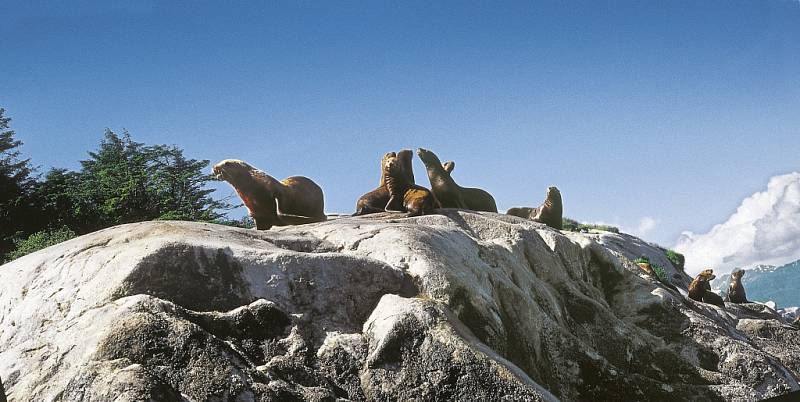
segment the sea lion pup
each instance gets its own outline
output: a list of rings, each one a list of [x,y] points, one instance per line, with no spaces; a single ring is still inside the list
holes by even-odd
[[[417,148],[417,154],[425,165],[428,176],[431,186],[431,190],[443,208],[459,208],[477,211],[498,212],[494,198],[489,193],[482,189],[462,187],[455,183],[451,176],[451,174],[456,164],[452,161],[442,164],[437,156],[432,152],[422,148]]]
[[[404,171],[403,163],[393,152],[384,156],[383,161],[383,168],[385,179],[385,186],[389,194],[389,200],[384,208],[388,212],[408,212],[410,216],[416,216],[433,213],[434,209],[439,207],[439,204],[431,191],[423,187],[416,185],[408,181],[409,177]]]
[[[352,216],[357,216],[374,213],[384,212],[389,199],[389,193],[385,185],[385,175],[383,167],[386,158],[390,155],[395,155],[400,162],[405,176],[409,183],[414,184],[414,179],[412,163],[413,151],[406,149],[400,151],[395,154],[391,152],[384,155],[381,161],[380,167],[381,173],[379,184],[377,188],[363,195],[357,200],[356,211]]]
[[[322,189],[310,179],[302,176],[293,176],[279,181],[243,161],[231,159],[227,159],[220,162],[213,167],[212,172],[220,179],[228,182],[235,189],[249,211],[256,224],[256,228],[260,230],[269,229],[273,226],[294,225],[324,221],[328,218],[324,213],[324,201]]]
[[[548,188],[545,200],[540,207],[535,208],[525,207],[516,207],[508,209],[506,214],[520,217],[538,222],[543,223],[550,227],[561,230],[563,227],[563,206],[561,194],[557,187],[552,186]]]
[[[748,303],[745,290],[741,281],[741,279],[744,274],[744,270],[738,270],[731,273],[731,281],[729,286],[728,293],[725,300],[734,303]]]
[[[724,308],[724,302],[721,297],[711,290],[710,281],[716,278],[712,269],[706,269],[698,274],[690,284],[688,288],[688,295],[693,300],[716,305]]]

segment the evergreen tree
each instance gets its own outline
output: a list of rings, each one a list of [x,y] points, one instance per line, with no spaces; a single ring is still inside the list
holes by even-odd
[[[84,202],[78,205],[80,217],[88,219],[89,225],[94,230],[119,224],[143,221],[157,218],[157,206],[153,203],[155,196],[148,193],[148,153],[142,143],[134,142],[128,132],[124,132],[122,138],[108,128],[97,152],[88,152],[91,158],[80,162],[82,166],[80,188],[75,195]]]
[[[34,198],[38,203],[43,214],[46,218],[48,227],[53,228],[67,227],[78,233],[87,233],[94,230],[95,210],[89,194],[85,194],[84,188],[81,184],[82,177],[80,173],[69,171],[65,169],[52,169],[45,175],[44,180],[37,182],[34,192]]]
[[[46,199],[56,212],[57,226],[66,225],[80,234],[119,224],[158,219],[169,219],[199,221],[214,221],[224,216],[219,210],[232,209],[231,204],[211,198],[212,189],[205,188],[208,181],[213,180],[211,176],[202,172],[208,168],[209,160],[187,159],[179,147],[165,145],[147,146],[133,140],[127,131],[120,136],[108,129],[98,151],[89,153],[90,158],[81,162],[82,170],[76,174],[60,171],[51,171],[45,181]],[[62,215],[65,208],[71,211],[69,215]]]
[[[0,107],[0,258],[13,247],[13,240],[35,224],[31,220],[34,209],[32,205],[30,195],[34,182],[31,176],[33,169],[30,165],[28,159],[20,159],[20,153],[18,148],[22,145],[22,141],[14,139],[14,131],[10,129],[10,118],[4,116],[6,110]]]
[[[128,132],[119,135],[107,129],[97,151],[89,152],[89,158],[81,162],[81,171],[75,172],[64,169],[52,169],[38,183],[30,177],[31,171],[27,160],[20,160],[17,149],[22,143],[13,139],[13,131],[8,130],[8,119],[3,117],[0,109],[0,213],[0,259],[17,244],[22,248],[10,256],[19,256],[63,239],[120,224],[159,219],[170,219],[213,222],[224,221],[224,210],[234,208],[224,200],[215,200],[206,186],[213,178],[203,172],[208,170],[209,160],[187,159],[179,147],[164,145],[148,146],[133,140]],[[244,221],[236,224],[246,225]]]
[[[214,179],[211,175],[202,173],[209,165],[209,160],[185,159],[182,150],[174,146],[159,145],[148,148],[150,167],[151,188],[155,193],[155,198],[158,202],[159,219],[169,219],[199,221],[215,221],[225,216],[219,210],[231,209],[232,206],[224,201],[219,201],[212,198],[213,189],[204,189],[205,184]]]

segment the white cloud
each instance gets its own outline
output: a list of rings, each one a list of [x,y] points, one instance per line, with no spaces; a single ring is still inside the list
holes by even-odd
[[[760,264],[778,265],[800,259],[800,173],[794,173],[772,177],[765,191],[756,193],[745,199],[737,209],[724,223],[716,225],[706,234],[698,234],[683,232],[674,249],[686,256],[686,267],[688,272],[694,273],[706,267],[710,267],[721,273],[726,273],[737,267],[744,267]]]
[[[637,236],[644,236],[652,231],[657,225],[658,221],[652,217],[647,216],[640,219],[637,230],[636,232]]]

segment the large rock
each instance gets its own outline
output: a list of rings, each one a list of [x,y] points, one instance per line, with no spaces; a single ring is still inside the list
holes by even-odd
[[[126,401],[279,400],[663,400],[668,399],[755,400],[799,390],[800,333],[772,310],[760,304],[727,305],[725,309],[685,299],[684,288],[689,278],[665,259],[662,250],[627,235],[563,233],[526,220],[499,214],[444,210],[443,214],[411,218],[386,214],[263,231],[246,230],[202,223],[154,222],[118,226],[65,242],[0,267],[0,371],[10,400]],[[669,283],[663,283],[630,261],[644,254],[665,269]]]

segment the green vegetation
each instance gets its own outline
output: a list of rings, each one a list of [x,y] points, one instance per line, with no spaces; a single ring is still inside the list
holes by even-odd
[[[639,264],[649,264],[651,268],[657,277],[660,281],[666,283],[671,283],[667,276],[666,272],[663,267],[656,264],[650,262],[649,258],[645,256],[641,256],[633,261],[634,263]]]
[[[15,241],[15,250],[8,254],[7,259],[12,260],[31,253],[76,237],[76,234],[70,229],[65,227],[52,231],[39,231],[22,240]]]
[[[666,249],[665,254],[668,260],[678,269],[682,271],[684,270],[685,258],[682,254],[676,252],[670,249]]]
[[[19,149],[23,142],[14,139],[14,132],[9,129],[10,118],[4,117],[5,110],[0,107],[0,263],[70,238],[119,224],[162,219],[214,222],[246,227],[251,224],[247,218],[240,220],[228,220],[223,211],[236,207],[223,200],[214,199],[207,184],[214,179],[203,171],[208,171],[209,161],[186,158],[179,147],[164,145],[147,145],[134,141],[127,131],[120,135],[107,129],[97,149],[88,153],[88,159],[80,161],[81,168],[77,171],[54,168],[41,177],[36,177],[28,159],[21,159]]]
[[[670,282],[663,267],[660,266],[655,264],[651,264],[651,267],[658,278],[661,282],[668,283]]]
[[[563,230],[576,231],[584,231],[595,230],[611,232],[615,233],[619,233],[619,229],[616,227],[608,225],[593,224],[581,223],[575,220],[566,217],[562,219]]]
[[[5,110],[0,107],[0,262],[2,262],[2,254],[14,247],[14,238],[19,232],[32,233],[36,226],[29,220],[35,212],[35,207],[31,201],[30,194],[35,183],[31,177],[32,169],[27,159],[20,159],[20,153],[18,148],[22,145],[21,141],[14,139],[14,131],[10,130],[10,118],[4,116]]]

